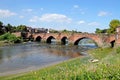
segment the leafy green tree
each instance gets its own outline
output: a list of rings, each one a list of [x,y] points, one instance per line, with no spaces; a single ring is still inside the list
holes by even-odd
[[[97,28],[96,29],[95,33],[98,34],[103,33],[107,33],[107,29],[102,29],[104,30]]]
[[[65,28],[62,32],[68,32]]]
[[[3,24],[0,20],[0,35],[4,33],[3,28]]]
[[[103,28],[102,33],[107,33],[107,30],[109,29],[104,29]]]
[[[98,28],[97,27],[95,33],[100,34],[98,33],[103,33],[101,32],[103,31]]]
[[[0,21],[0,27],[3,26],[3,22]]]
[[[17,27],[15,26],[12,27],[12,32],[17,32]]]
[[[12,26],[11,24],[8,24],[5,26],[6,32],[12,32],[13,27]]]
[[[21,25],[17,26],[16,30],[18,31],[25,32],[27,31],[27,27],[24,25]]]
[[[70,31],[65,29],[61,31],[64,33],[67,33],[72,32],[74,31]]]
[[[109,34],[114,34],[116,30],[117,27],[120,26],[120,20],[115,19],[111,20],[111,21],[109,25],[110,28],[107,30],[108,35]]]

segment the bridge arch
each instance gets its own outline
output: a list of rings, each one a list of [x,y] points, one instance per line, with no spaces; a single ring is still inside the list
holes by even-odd
[[[112,49],[115,45],[115,40],[113,40],[110,42]]]
[[[37,36],[35,40],[35,41],[40,42],[41,42],[41,38],[42,40],[41,36]]]
[[[63,38],[62,36],[61,43],[61,44],[65,45],[69,42],[67,42],[68,40],[66,36],[64,36]]]
[[[94,39],[87,37],[80,37],[82,38],[78,38],[74,43],[74,45],[78,45],[80,43],[78,42],[84,39],[90,39],[94,42],[97,47],[98,45],[98,44]]]
[[[51,44],[53,39],[56,39],[52,36],[49,36],[46,41],[46,43],[47,43]]]

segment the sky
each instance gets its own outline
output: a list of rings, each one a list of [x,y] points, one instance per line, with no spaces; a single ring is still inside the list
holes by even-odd
[[[0,21],[1,21],[6,25],[9,23],[14,26],[17,26],[22,24],[30,27],[37,28],[51,28],[57,30],[63,30],[65,29],[70,30],[74,30],[83,32],[94,33],[96,29],[96,28],[105,29],[109,28],[109,24],[111,20],[115,19],[119,19],[120,21],[120,11],[119,6],[120,4],[120,0],[1,0],[0,3]]]

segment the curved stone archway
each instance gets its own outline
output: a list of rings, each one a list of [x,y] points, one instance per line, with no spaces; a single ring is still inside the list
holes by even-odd
[[[94,42],[96,41],[92,39],[87,37],[83,37],[78,39],[74,42],[74,45],[78,45],[80,41],[84,39],[88,39],[92,40],[95,45],[97,46],[98,45],[97,42]]]
[[[56,39],[52,36],[49,36],[46,41],[46,43],[51,44],[53,39]]]
[[[61,40],[61,44],[65,45],[69,42],[66,41],[68,41],[67,37],[64,36]]]
[[[39,35],[38,37],[36,37],[35,41],[40,42],[41,42],[41,38],[42,39]]]
[[[112,49],[115,45],[115,40],[114,40],[110,42]]]

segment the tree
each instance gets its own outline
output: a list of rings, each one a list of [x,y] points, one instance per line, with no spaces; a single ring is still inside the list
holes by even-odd
[[[12,32],[17,32],[17,27],[15,26],[12,27]]]
[[[12,32],[13,27],[12,26],[11,24],[8,24],[5,26],[6,32]]]
[[[65,33],[69,33],[74,31],[70,31],[65,29],[60,32]]]
[[[0,20],[0,27],[4,25],[3,24]]]
[[[24,25],[21,25],[17,26],[16,30],[17,28],[17,32],[18,31],[26,32],[27,31],[27,27]]]
[[[103,33],[101,32],[103,31],[98,28],[97,27],[95,33],[100,34],[98,33]]]
[[[0,35],[4,33],[3,28],[3,24],[0,20]]]
[[[113,33],[114,34],[116,30],[117,27],[120,26],[120,21],[116,19],[115,19],[111,20],[111,21],[109,25],[109,27],[110,27],[107,31],[108,34],[112,34]]]
[[[107,33],[107,29],[102,29],[96,28],[96,29],[95,33],[98,34],[103,33]]]

